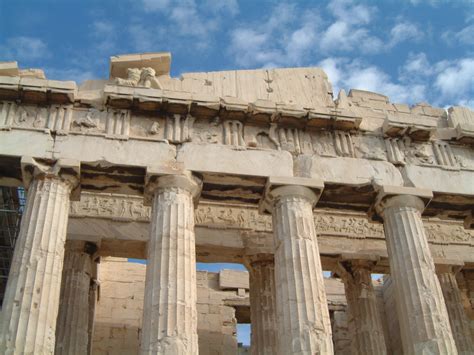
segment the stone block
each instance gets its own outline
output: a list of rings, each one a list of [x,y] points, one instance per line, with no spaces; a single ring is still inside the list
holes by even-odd
[[[245,271],[227,270],[226,269],[219,272],[219,287],[221,290],[228,289],[249,289],[249,273]]]
[[[155,53],[131,54],[114,56],[110,58],[110,78],[127,78],[127,69],[132,68],[137,68],[139,69],[147,67],[154,69],[157,75],[170,75],[171,55],[169,52],[159,52]]]

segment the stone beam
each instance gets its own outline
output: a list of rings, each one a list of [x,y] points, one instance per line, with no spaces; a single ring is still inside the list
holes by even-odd
[[[106,255],[145,258],[144,246],[148,238],[150,208],[143,205],[143,198],[122,195],[82,193],[82,199],[71,203],[67,238],[101,243],[101,254]],[[206,262],[242,262],[242,256],[246,254],[273,252],[272,231],[272,222],[269,216],[259,214],[256,205],[245,205],[201,202],[195,212],[197,259]],[[369,222],[366,216],[362,214],[343,212],[332,212],[317,210],[314,215],[318,236],[318,242],[323,259],[325,270],[334,269],[335,257],[343,250],[354,255],[367,254],[374,254],[382,258],[377,272],[386,271],[388,266],[383,225]],[[437,258],[462,258],[468,268],[474,263],[474,232],[464,229],[461,222],[424,219],[424,226],[433,256]]]

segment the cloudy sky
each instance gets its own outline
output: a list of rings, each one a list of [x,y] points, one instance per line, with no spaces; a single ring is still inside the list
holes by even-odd
[[[171,51],[173,56],[172,74],[177,76],[184,72],[248,68],[320,66],[325,69],[337,93],[340,88],[357,88],[385,93],[395,102],[413,103],[427,101],[437,106],[462,105],[474,107],[474,0],[432,1],[417,0],[355,1],[348,0],[283,2],[270,0],[252,1],[222,0],[117,0],[101,1],[89,0],[49,1],[1,0],[0,5],[0,60],[17,60],[21,67],[37,67],[45,69],[48,77],[81,81],[90,78],[105,78],[108,74],[108,58],[115,54],[152,51]]]
[[[67,0],[0,0],[0,60],[17,60],[22,68],[43,68],[49,78],[80,81],[108,77],[108,62],[111,55],[141,52],[172,51],[172,76],[178,76],[183,72],[255,68],[318,66],[325,68],[336,93],[341,89],[356,88],[379,92],[388,95],[393,102],[415,103],[425,101],[437,106],[464,105],[474,108],[474,0],[432,1],[414,0],[360,1],[341,0],[284,2],[271,0],[249,1],[224,0]],[[248,328],[239,330],[239,339],[248,344]],[[200,269],[218,270],[223,265],[199,266]]]

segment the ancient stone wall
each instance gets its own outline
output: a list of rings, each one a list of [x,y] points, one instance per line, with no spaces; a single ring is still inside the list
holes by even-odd
[[[128,262],[125,258],[102,258],[99,268],[99,276],[100,288],[97,305],[93,341],[93,354],[137,354],[139,347],[144,294],[144,285],[146,265]],[[228,270],[223,270],[219,273],[197,271],[197,297],[199,351],[200,355],[215,354],[235,354],[239,351],[245,353],[244,349],[238,348],[236,322],[250,322],[249,285],[247,272]],[[350,334],[347,321],[347,304],[344,291],[344,286],[341,280],[333,278],[324,279],[331,321],[335,354],[342,355],[350,354]],[[383,305],[381,283],[374,283],[380,305]],[[384,309],[380,309],[385,327]]]
[[[96,311],[95,326],[93,341],[93,355],[106,354],[137,354],[139,348],[144,296],[144,286],[146,265],[129,262],[125,259],[117,258],[103,258],[99,266],[99,275],[100,289]],[[198,300],[197,304],[198,320],[199,354],[236,354],[237,349],[235,308],[231,304],[240,304],[249,307],[248,300],[248,276],[246,276],[247,284],[237,283],[237,287],[233,286],[237,281],[231,273],[224,273],[221,281],[219,273],[210,273],[201,271],[197,273],[197,286]]]

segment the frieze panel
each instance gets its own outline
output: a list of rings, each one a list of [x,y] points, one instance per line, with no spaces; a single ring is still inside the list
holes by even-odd
[[[244,134],[243,123],[237,120],[227,120],[223,122],[224,145],[232,145],[238,147],[244,147],[246,146],[244,138]]]
[[[70,212],[71,218],[89,217],[111,219],[121,221],[135,221],[148,222],[150,218],[151,208],[144,206],[141,197],[129,197],[121,195],[112,195],[83,193],[79,202],[71,202]],[[243,231],[272,232],[272,216],[259,214],[257,208],[252,206],[245,207],[234,205],[225,205],[213,203],[200,203],[195,212],[195,220],[196,226],[223,229],[238,229]],[[372,223],[360,215],[337,213],[323,213],[316,211],[314,218],[318,235],[327,236],[333,236],[358,239],[384,239],[383,224]],[[461,225],[454,222],[442,222],[427,219],[424,223],[428,239],[432,244],[453,244],[474,245],[474,232],[465,230]]]
[[[71,133],[79,134],[98,135],[103,135],[106,133],[107,119],[107,113],[108,112],[94,109],[76,109],[73,111],[72,120]]]
[[[113,139],[128,139],[129,135],[130,127],[130,110],[123,110],[107,109],[106,132],[106,137]]]
[[[167,141],[173,144],[180,144],[191,141],[196,143],[229,145],[238,149],[244,149],[248,147],[259,149],[286,150],[296,155],[303,154],[309,155],[314,154],[325,157],[348,157],[375,160],[388,161],[397,166],[410,165],[430,166],[453,170],[474,170],[474,153],[468,147],[444,141],[420,142],[414,141],[407,136],[385,138],[371,134],[352,133],[338,130],[314,130],[282,126],[277,123],[247,122],[229,119],[223,120],[219,117],[197,119],[189,114],[178,114],[165,116],[157,112],[151,113],[136,112],[132,114],[130,110],[114,109],[99,110],[95,108],[74,107],[70,105],[53,105],[49,106],[19,105],[15,102],[5,101],[0,103],[0,130],[22,129],[48,132],[52,131],[58,134],[79,134],[95,136],[102,136],[113,139],[135,139],[155,141]]]
[[[355,157],[354,148],[351,135],[350,133],[342,131],[335,131],[334,133],[333,131],[334,139],[334,144],[337,155],[343,157]]]
[[[73,110],[71,105],[54,105],[46,107],[30,105],[19,105],[14,102],[5,101],[0,103],[0,129],[7,130],[15,128],[37,130],[48,132],[51,131],[60,134],[66,134],[69,132],[71,124]]]
[[[452,151],[450,145],[446,142],[440,141],[436,141],[432,143],[435,156],[437,163],[445,168],[452,169],[459,169],[459,165]]]

